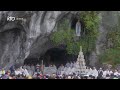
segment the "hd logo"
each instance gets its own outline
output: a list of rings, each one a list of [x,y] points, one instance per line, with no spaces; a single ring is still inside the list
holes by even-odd
[[[7,21],[15,21],[15,17],[9,16],[7,17]]]

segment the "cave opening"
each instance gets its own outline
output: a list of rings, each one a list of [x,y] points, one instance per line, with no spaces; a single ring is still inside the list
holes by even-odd
[[[48,50],[44,55],[44,61],[46,66],[48,66],[52,64],[56,65],[57,67],[57,68],[62,64],[65,66],[67,62],[70,62],[68,63],[77,61],[77,55],[72,55],[67,53],[66,49],[61,48],[63,49],[59,48],[52,48]]]
[[[47,66],[55,64],[57,66],[61,65],[61,64],[65,65],[67,57],[66,54],[67,54],[66,50],[58,48],[52,48],[48,50],[47,49],[46,53],[39,58],[40,57],[32,58],[28,58],[24,60],[24,64],[31,65],[31,64],[36,65],[37,64],[41,64],[42,60],[43,60],[44,65]]]
[[[24,65],[34,65],[34,66],[38,64],[41,64],[40,60],[38,59],[40,58],[26,58],[24,61]]]
[[[67,54],[67,53],[66,49],[61,48],[63,49],[59,48],[52,48],[48,50],[44,55],[44,61],[46,66],[49,66],[49,64],[55,64],[58,68],[61,64],[66,65],[67,62],[73,62],[77,60],[77,55],[73,55]]]
[[[54,65],[59,66],[61,64],[65,65],[67,57],[66,55],[67,53],[65,49],[56,48],[52,48],[48,50],[47,51],[44,55],[44,64],[47,66],[49,66],[49,64],[56,64]]]
[[[77,60],[77,54],[76,56],[74,55],[70,55],[66,53],[68,52],[64,49],[58,48],[52,48],[50,49],[49,49],[45,52],[47,53],[43,53],[45,54],[39,58],[31,58],[25,59],[24,64],[30,65],[34,64],[32,65],[40,64],[41,65],[43,59],[43,62],[46,67],[48,67],[50,65],[56,65],[57,69],[61,64],[66,65],[67,62],[73,62]]]

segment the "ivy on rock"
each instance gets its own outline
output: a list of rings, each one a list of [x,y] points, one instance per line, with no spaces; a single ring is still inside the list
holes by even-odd
[[[120,64],[120,18],[119,21],[118,25],[114,26],[116,27],[110,28],[112,29],[108,32],[107,36],[107,40],[110,40],[107,42],[112,43],[112,46],[109,46],[107,50],[105,50],[105,52],[99,56],[99,58],[101,62],[102,63],[106,63],[114,65],[112,66],[117,66],[115,65]]]
[[[117,65],[118,64],[120,64],[120,49],[118,48],[119,49],[115,48],[109,48],[111,49],[107,49],[103,54],[101,54],[99,58],[100,58],[101,63],[105,63],[113,65],[113,67]]]

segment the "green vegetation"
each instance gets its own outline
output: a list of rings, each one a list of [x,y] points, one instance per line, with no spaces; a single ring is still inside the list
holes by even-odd
[[[119,29],[117,25],[116,27],[111,30],[108,34],[107,37],[110,41],[112,44],[113,42],[113,47],[111,48],[119,48],[120,46],[120,27]]]
[[[94,11],[84,11],[80,13],[80,18],[85,24],[86,33],[87,31],[89,35],[96,38],[98,35],[98,25],[99,21],[98,12]]]
[[[100,57],[100,61],[103,63],[108,63],[113,65],[114,66],[118,64],[120,64],[120,23],[119,21],[118,25],[114,26],[116,27],[111,28],[111,29],[107,35],[107,40],[108,38],[109,42],[113,43],[112,44],[111,48],[110,46],[109,49],[106,50],[103,54],[98,57]],[[119,20],[120,22],[120,19]]]
[[[76,30],[71,30],[73,29],[69,28],[69,21],[65,19],[64,21],[59,24],[58,23],[58,28],[57,32],[54,32],[51,37],[50,39],[51,39],[56,46],[59,46],[61,44],[67,45],[66,51],[67,49],[68,54],[73,54],[78,55],[78,53],[80,49],[79,49],[81,44],[82,48],[83,46],[83,51],[84,53],[89,52],[90,52],[94,49],[95,45],[95,42],[98,35],[98,26],[99,20],[98,13],[95,11],[83,11],[85,12],[80,12],[80,18],[83,22],[85,25],[85,29],[84,27],[85,32],[85,36],[84,36],[77,41],[73,40],[76,38],[75,31]]]
[[[100,56],[100,60],[103,64],[104,63],[110,64],[114,66],[118,64],[120,64],[120,49],[114,49],[112,48],[107,50]]]
[[[75,51],[79,48],[76,48],[77,44],[76,43],[78,42],[74,42],[75,35],[75,31],[69,28],[68,24],[69,26],[69,24],[68,20],[64,20],[64,23],[60,24],[58,27],[58,31],[53,33],[53,34],[50,39],[51,39],[56,46],[58,46],[62,44],[65,45],[67,45],[67,48],[66,48],[68,52],[68,54],[76,54],[77,51]]]

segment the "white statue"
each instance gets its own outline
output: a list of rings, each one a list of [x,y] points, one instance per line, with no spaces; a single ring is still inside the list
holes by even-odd
[[[80,35],[81,31],[81,24],[79,20],[78,21],[76,24],[76,36],[81,36],[81,33]]]

